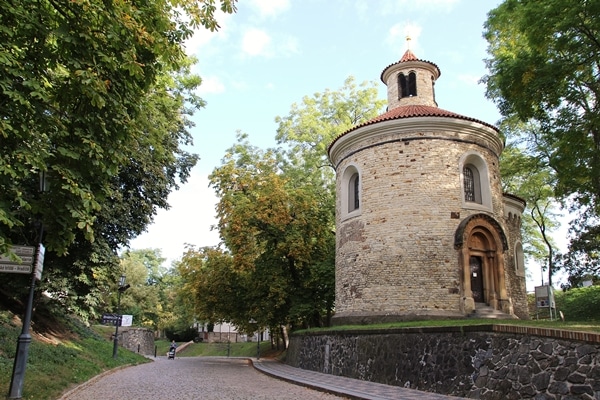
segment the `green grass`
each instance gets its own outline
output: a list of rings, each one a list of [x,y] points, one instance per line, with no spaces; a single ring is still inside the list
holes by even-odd
[[[519,320],[466,319],[460,320],[429,320],[400,322],[365,325],[346,325],[324,328],[315,328],[310,330],[310,332],[344,331],[355,330],[388,329],[414,327],[445,327],[482,325],[499,324],[549,328],[552,329],[561,329],[579,331],[597,332],[600,333],[600,320],[596,321],[567,321],[543,319]],[[303,330],[296,333],[308,332],[309,331]]]
[[[200,343],[193,343],[188,345],[177,353],[178,357],[216,356],[245,357],[256,357],[257,353],[257,342],[243,342],[221,343],[210,343],[202,342]],[[157,347],[157,354],[162,355],[166,354],[169,348],[170,342],[166,340],[156,340],[155,343]],[[272,351],[270,342],[266,341],[260,343],[260,357],[272,355]],[[184,343],[177,343],[179,347]]]
[[[112,358],[113,348],[113,343],[90,332],[83,335],[72,335],[72,339],[65,339],[59,344],[46,343],[33,339],[30,345],[27,365],[23,382],[22,399],[39,400],[50,400],[57,399],[65,391],[105,371],[124,365],[134,365],[150,361],[144,357],[120,347],[117,360]],[[1,316],[0,331],[0,396],[8,396],[18,338],[21,332],[21,327],[5,322],[9,319],[7,311],[0,311]]]

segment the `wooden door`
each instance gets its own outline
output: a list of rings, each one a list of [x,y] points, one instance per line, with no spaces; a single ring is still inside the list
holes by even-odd
[[[481,257],[475,256],[470,256],[470,265],[471,287],[472,295],[475,302],[484,303],[483,288],[483,274],[482,261]]]

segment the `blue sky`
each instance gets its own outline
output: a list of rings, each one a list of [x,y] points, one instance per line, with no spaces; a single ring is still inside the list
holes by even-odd
[[[203,80],[199,93],[208,104],[193,117],[197,127],[192,129],[195,144],[190,150],[202,158],[193,170],[190,180],[169,197],[170,211],[160,210],[149,230],[131,242],[131,249],[158,248],[167,260],[167,265],[181,257],[187,243],[198,247],[218,245],[218,232],[213,231],[216,197],[208,185],[207,176],[219,165],[226,150],[234,143],[237,130],[247,133],[252,144],[262,148],[274,147],[276,130],[275,116],[287,116],[293,103],[301,103],[303,97],[329,89],[336,90],[342,87],[346,77],[353,76],[357,82],[370,81],[377,82],[380,99],[386,99],[386,89],[379,76],[385,67],[398,61],[407,49],[406,35],[411,36],[410,47],[417,57],[437,64],[442,74],[435,84],[438,107],[494,124],[501,118],[494,104],[485,98],[485,87],[477,82],[485,74],[486,42],[482,37],[483,27],[488,12],[500,4],[498,0],[239,0],[237,14],[216,16],[222,28],[216,34],[200,30],[187,44],[187,51],[198,58],[196,70]],[[540,273],[533,270],[531,288],[540,284]]]

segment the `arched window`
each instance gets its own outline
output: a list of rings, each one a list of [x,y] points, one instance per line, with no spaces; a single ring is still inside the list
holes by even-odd
[[[408,78],[402,73],[398,74],[399,97],[400,98],[415,96],[417,95],[416,73],[413,71],[408,74]]]
[[[351,217],[360,214],[361,206],[361,192],[362,188],[360,172],[354,165],[349,165],[344,171],[341,177],[341,183],[340,190],[341,188],[340,209],[342,218]]]
[[[464,195],[465,201],[469,202],[482,203],[481,194],[481,183],[479,173],[476,167],[472,164],[468,164],[464,166],[463,171],[464,181],[463,179],[464,187]]]
[[[408,78],[408,95],[411,96],[416,96],[417,94],[416,74],[415,72],[410,72]]]
[[[348,190],[348,213],[358,209],[360,205],[359,194],[359,177],[358,173],[354,173],[351,177],[349,181]]]
[[[515,246],[515,271],[517,276],[525,276],[524,255],[522,244],[518,241]]]
[[[400,73],[398,77],[399,93],[399,98],[402,98],[410,96],[409,95],[408,83],[406,77],[403,73]]]
[[[460,185],[462,200],[462,206],[469,209],[491,210],[492,204],[491,187],[488,168],[486,161],[479,153],[473,151],[469,151],[462,156],[459,162],[460,180]]]

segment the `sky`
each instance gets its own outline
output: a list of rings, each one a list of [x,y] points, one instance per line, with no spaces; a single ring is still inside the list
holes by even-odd
[[[485,98],[485,86],[478,81],[486,74],[485,64],[487,43],[482,35],[488,12],[500,4],[498,0],[239,0],[237,13],[230,15],[218,14],[219,32],[198,31],[186,44],[186,51],[199,59],[194,71],[203,79],[198,93],[208,103],[192,118],[196,125],[191,131],[195,144],[186,149],[201,156],[189,180],[169,196],[170,210],[160,210],[148,230],[130,243],[130,249],[160,249],[167,266],[182,257],[187,244],[198,247],[218,245],[218,232],[210,228],[215,224],[215,193],[208,185],[208,175],[220,164],[226,150],[236,142],[236,131],[247,133],[252,145],[265,149],[276,146],[276,116],[288,116],[292,105],[327,89],[339,90],[350,75],[358,82],[376,81],[380,99],[387,99],[386,88],[379,78],[383,69],[399,60],[407,49],[407,35],[411,38],[410,49],[418,58],[437,64],[442,73],[436,84],[436,98],[438,107],[493,124],[499,120],[500,115],[493,103]],[[540,274],[535,272],[538,286]]]

